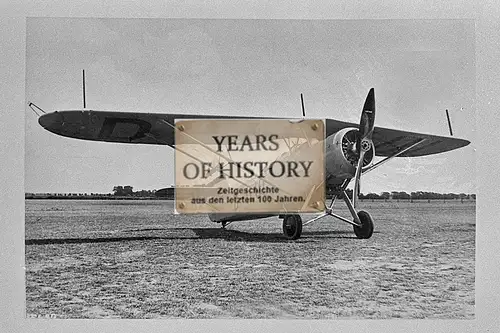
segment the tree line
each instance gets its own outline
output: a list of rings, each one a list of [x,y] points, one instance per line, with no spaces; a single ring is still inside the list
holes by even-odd
[[[131,186],[123,186],[119,185],[113,187],[113,195],[115,196],[119,196],[123,197],[127,196],[142,197],[154,197],[155,195],[156,190],[147,190],[133,191],[133,187]]]
[[[103,199],[140,198],[174,199],[175,195],[175,187],[164,188],[157,190],[144,190],[134,191],[132,186],[126,185],[127,186],[118,185],[113,187],[113,193],[104,194],[98,193],[25,193],[25,198],[30,199],[50,198],[57,199],[86,199],[99,198]],[[456,193],[440,193],[424,191],[417,191],[408,193],[403,191],[397,191],[387,192],[377,193],[360,193],[359,198],[363,200],[406,200],[410,201],[415,200],[476,200],[476,194]],[[331,198],[333,194],[332,189],[327,189],[326,197]],[[347,189],[346,192],[349,197],[352,198],[353,189]]]
[[[454,200],[458,199],[467,200],[476,200],[476,194],[456,193],[440,193],[424,191],[417,191],[409,193],[402,191],[391,191],[393,192],[370,193],[364,194],[360,192],[359,199],[371,199],[375,200],[377,199],[408,200]],[[173,187],[156,190],[143,190],[134,192],[132,186],[115,186],[112,193],[116,196],[126,196],[149,197],[153,196],[164,197],[169,197],[174,195],[175,188]],[[346,192],[348,196],[352,198],[352,189],[347,189]],[[328,198],[333,194],[330,190],[327,193]]]
[[[361,199],[375,199],[412,200],[445,200],[466,199],[470,200],[471,199],[475,200],[477,195],[473,194],[459,193],[460,194],[452,193],[441,193],[422,191],[418,191],[409,193],[405,192],[391,191],[393,192],[382,192],[380,195],[375,193],[371,193],[365,194],[361,193],[360,196]]]
[[[424,191],[418,191],[409,193],[402,191],[391,191],[393,192],[370,193],[366,194],[360,193],[359,197],[360,199],[385,200],[391,199],[394,200],[458,200],[456,199],[465,200],[476,200],[476,194],[456,193],[440,193]],[[351,199],[353,191],[351,189],[347,189],[346,192]],[[333,194],[329,191],[326,195],[330,197]]]

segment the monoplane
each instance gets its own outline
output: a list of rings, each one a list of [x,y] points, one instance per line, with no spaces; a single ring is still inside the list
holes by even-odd
[[[361,176],[371,171],[396,157],[414,157],[442,153],[466,146],[471,142],[463,139],[411,132],[375,126],[375,96],[373,87],[369,92],[363,107],[359,124],[330,119],[325,119],[325,184],[333,193],[330,205],[324,205],[324,212],[304,222],[299,214],[266,214],[218,213],[208,214],[211,221],[221,223],[223,227],[234,221],[249,220],[278,215],[283,221],[282,225],[284,236],[288,239],[298,239],[302,232],[302,227],[327,216],[331,216],[352,225],[356,236],[365,240],[372,236],[374,228],[372,218],[368,212],[357,209]],[[77,139],[120,143],[166,145],[175,148],[175,121],[179,119],[247,119],[251,117],[180,114],[140,113],[84,110],[74,110],[56,111],[39,116],[39,124],[48,131],[63,136]],[[334,213],[333,207],[336,199],[343,199],[349,209],[352,220]],[[352,201],[346,193],[347,186],[354,180]],[[375,156],[384,158],[373,164]],[[30,102],[29,107],[37,106]]]

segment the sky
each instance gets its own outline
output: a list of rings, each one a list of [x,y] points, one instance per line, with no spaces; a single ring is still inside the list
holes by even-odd
[[[390,191],[476,192],[476,161],[474,144],[476,135],[474,22],[470,20],[253,20],[28,18],[26,45],[26,98],[46,111],[82,109],[82,68],[86,73],[87,109],[139,112],[301,117],[300,93],[304,94],[307,118],[330,118],[357,123],[368,90],[374,86],[377,106],[376,126],[440,135],[449,135],[445,109],[449,109],[454,135],[473,142],[465,148],[433,156],[394,159],[362,178],[362,193]],[[168,146],[136,145],[84,141],[58,136],[43,129],[31,109],[26,107],[25,191],[30,192],[89,192],[110,193],[115,185],[132,185],[135,190],[164,188],[174,183],[174,150]]]

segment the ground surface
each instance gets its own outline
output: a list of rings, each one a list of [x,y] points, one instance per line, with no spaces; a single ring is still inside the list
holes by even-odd
[[[328,218],[304,227],[303,237],[296,241],[286,241],[281,234],[281,222],[277,218],[233,223],[224,230],[204,216],[181,216],[173,214],[173,201],[136,201],[26,200],[26,304],[28,317],[87,318],[238,318],[428,318],[473,319],[474,310],[475,204],[463,202],[379,203],[363,202],[360,206],[370,212],[375,222],[375,232],[369,240],[356,240],[351,225]],[[342,206],[337,212],[347,217],[348,213]]]

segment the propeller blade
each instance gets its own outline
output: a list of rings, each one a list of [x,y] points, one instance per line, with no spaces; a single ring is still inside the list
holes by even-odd
[[[359,158],[356,169],[355,177],[355,181],[353,193],[353,207],[357,207],[358,196],[360,192],[360,181],[362,169],[364,161],[364,154],[368,151],[372,144],[372,137],[375,121],[375,101],[374,88],[371,88],[365,101],[361,115],[359,130],[359,134],[356,141],[356,150],[359,154]],[[368,141],[363,144],[364,148],[362,146],[362,141]]]
[[[357,141],[356,151],[360,151],[360,145],[362,140],[365,139],[371,140],[372,134],[374,129],[375,119],[375,101],[374,88],[371,88],[369,92],[365,101],[361,116],[359,128],[359,135]]]
[[[357,206],[358,197],[360,190],[360,181],[363,162],[365,151],[361,151],[356,170],[355,176],[355,180],[353,192],[353,205],[355,209]]]

